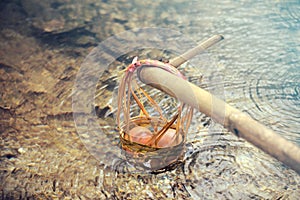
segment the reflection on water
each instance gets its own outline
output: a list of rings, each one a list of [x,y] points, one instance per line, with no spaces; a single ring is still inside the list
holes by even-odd
[[[113,102],[119,75],[117,72],[125,67],[125,57],[116,61],[112,70],[108,70],[99,82],[96,100],[96,113],[99,118],[92,123],[100,124],[104,140],[100,140],[96,130],[94,135],[88,132],[79,140],[72,116],[71,96],[75,77],[85,56],[100,42],[113,35],[132,28],[149,27],[166,27],[180,31],[197,42],[219,32],[225,36],[225,40],[205,54],[194,59],[198,65],[183,69],[191,81],[209,90],[232,105],[242,110],[288,139],[300,145],[300,47],[300,26],[299,1],[219,1],[206,2],[177,0],[172,2],[162,1],[148,2],[136,1],[118,1],[114,2],[90,0],[84,2],[76,0],[67,1],[53,0],[45,2],[33,0],[0,1],[0,76],[3,93],[0,100],[1,126],[1,184],[1,198],[57,198],[61,197],[78,198],[140,198],[157,199],[162,198],[219,199],[297,199],[300,189],[300,176],[243,140],[235,137],[201,113],[195,113],[187,139],[186,150],[183,161],[172,170],[157,174],[128,173],[134,170],[111,145],[116,147],[119,141],[115,127]],[[97,147],[93,153],[113,158],[110,163],[95,159],[86,149],[88,143]]]

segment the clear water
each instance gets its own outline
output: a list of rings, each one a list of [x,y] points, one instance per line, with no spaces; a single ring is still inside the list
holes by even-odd
[[[224,34],[225,40],[203,56],[196,57],[193,64],[199,63],[189,75],[191,80],[200,80],[200,74],[203,74],[203,87],[254,118],[288,139],[299,144],[299,61],[299,28],[295,8],[300,6],[298,2],[219,2],[178,1],[171,3],[162,2],[147,5],[147,11],[142,12],[143,5],[137,2],[135,6],[138,13],[127,21],[135,20],[135,27],[154,26],[161,26],[178,30],[197,43],[204,38],[208,38],[213,34]],[[299,186],[292,186],[294,182],[299,183],[299,177],[291,178],[291,174],[281,171],[285,169],[278,163],[246,142],[228,133],[218,125],[206,118],[200,113],[196,113],[188,136],[187,153],[181,170],[175,176],[171,173],[167,179],[171,182],[175,180],[182,184],[191,198],[275,198],[288,197],[292,199],[296,197]],[[118,164],[117,169],[123,171],[129,170],[124,166]],[[144,21],[138,19],[151,19],[154,21]],[[152,183],[161,179],[157,176]],[[163,16],[167,16],[165,20],[161,20]],[[285,187],[290,187],[283,193]],[[199,75],[195,75],[198,69]],[[294,10],[289,10],[290,6]]]
[[[146,173],[129,173],[130,168],[119,159],[121,153],[115,149],[119,141],[115,129],[115,120],[110,116],[100,118],[98,122],[106,135],[97,136],[97,131],[80,136],[80,141],[86,146],[78,145],[79,137],[69,135],[76,132],[73,119],[66,122],[65,115],[54,114],[64,111],[68,113],[72,112],[71,101],[73,82],[83,60],[92,48],[112,36],[133,28],[156,27],[180,31],[183,35],[197,43],[215,34],[222,34],[226,39],[195,59],[192,63],[201,63],[189,72],[191,81],[199,84],[224,100],[231,105],[247,113],[285,138],[300,145],[300,2],[296,0],[286,1],[185,1],[181,0],[148,2],[142,1],[104,1],[88,0],[83,2],[78,0],[64,1],[55,0],[44,2],[33,0],[2,2],[1,26],[3,27],[1,34],[6,36],[1,44],[1,68],[10,65],[20,67],[26,82],[34,82],[33,86],[43,85],[36,93],[55,93],[55,97],[32,98],[48,116],[40,123],[33,123],[18,134],[30,133],[26,140],[30,146],[22,145],[23,149],[32,149],[31,155],[38,155],[42,160],[25,155],[14,165],[18,169],[23,169],[29,183],[25,185],[19,175],[0,175],[4,183],[11,186],[3,187],[2,197],[7,197],[11,194],[23,197],[28,195],[44,197],[48,195],[73,197],[133,198],[241,199],[298,199],[300,191],[300,176],[277,161],[243,140],[236,137],[200,113],[195,114],[187,141],[185,159],[176,169],[155,175]],[[118,72],[130,60],[121,57],[116,63],[117,68],[110,70],[108,76],[99,81],[99,90],[98,103],[100,107],[112,103],[114,97],[112,93],[116,88]],[[26,116],[26,122],[31,122],[33,108],[28,106],[27,110],[20,114]],[[27,185],[35,189],[27,193],[20,189],[20,194],[11,192],[16,187],[26,189]],[[2,98],[1,109],[13,103]],[[51,83],[57,79],[66,81],[53,87]],[[15,149],[15,144],[2,149]],[[70,82],[64,79],[69,73],[71,78]],[[12,95],[11,102],[21,96]],[[79,151],[73,160],[72,153]],[[48,167],[54,175],[47,174]],[[7,142],[3,133],[3,145]],[[10,170],[2,170],[2,174],[8,173]],[[71,188],[71,192],[60,192]],[[6,51],[11,42],[13,47]],[[99,155],[103,160],[94,159]],[[47,147],[48,143],[57,145]],[[70,155],[61,154],[62,150]],[[40,189],[47,191],[39,194]],[[32,144],[41,144],[38,148]],[[199,75],[203,74],[202,83]],[[9,180],[8,176],[17,177]],[[88,154],[81,153],[88,150]],[[44,75],[48,77],[41,80]]]

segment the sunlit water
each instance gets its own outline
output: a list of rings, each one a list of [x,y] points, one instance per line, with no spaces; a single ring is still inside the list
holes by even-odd
[[[181,22],[188,22],[188,24],[182,23],[179,29],[189,37],[197,41],[214,33],[222,33],[226,39],[207,55],[214,61],[210,67],[197,67],[204,75],[202,85],[206,88],[232,105],[249,114],[254,118],[288,139],[299,144],[300,116],[300,96],[299,91],[300,83],[299,36],[300,30],[297,10],[300,6],[299,2],[224,2],[215,2],[203,3],[196,1],[177,3],[174,18]],[[183,167],[181,179],[192,198],[253,198],[288,197],[292,199],[296,197],[296,193],[290,192],[284,193],[285,188],[298,189],[299,177],[290,175],[277,162],[243,141],[229,134],[219,126],[197,113],[194,117],[193,123],[188,136],[187,151]],[[220,83],[211,81],[213,76],[219,76]],[[204,62],[205,57],[199,57],[199,63]],[[161,6],[162,12],[169,7]],[[167,24],[171,27],[175,27],[174,24]],[[176,178],[171,175],[170,180]]]
[[[83,10],[87,13],[98,13],[102,17],[87,17],[83,19],[74,15],[71,21],[71,28],[67,27],[64,34],[68,34],[69,29],[87,24],[84,30],[90,31],[87,37],[98,37],[88,41],[99,42],[126,29],[146,27],[165,27],[182,32],[188,38],[196,43],[215,34],[223,34],[226,39],[207,52],[195,58],[193,63],[199,63],[199,66],[191,66],[187,69],[183,69],[190,81],[210,91],[233,106],[243,111],[289,140],[300,145],[300,36],[300,2],[296,0],[288,1],[184,1],[178,0],[170,2],[164,1],[147,2],[139,1],[125,2],[121,1],[112,3],[105,10],[95,11],[92,4],[82,4],[77,10]],[[137,197],[142,194],[147,198],[163,197],[167,198],[182,197],[197,199],[278,199],[282,198],[297,199],[300,189],[300,177],[294,172],[245,141],[236,137],[201,113],[196,111],[188,134],[184,158],[177,168],[172,170],[153,175],[148,172],[142,173],[127,163],[120,151],[116,150],[119,144],[119,140],[114,115],[116,107],[116,97],[117,85],[120,80],[119,71],[125,67],[133,56],[118,58],[109,72],[109,77],[103,76],[98,85],[95,103],[103,107],[107,105],[113,105],[112,113],[107,116],[101,112],[96,123],[100,124],[103,135],[98,135],[98,130],[94,133],[86,131],[80,138],[92,155],[98,159],[100,164],[103,169],[99,169],[99,183],[106,194],[113,194],[115,198],[123,198],[125,193],[128,197]],[[67,45],[71,42],[67,36],[55,34],[63,31],[59,29],[53,31],[58,41]],[[54,8],[65,5],[52,2]],[[79,28],[77,34],[87,34]],[[123,185],[132,190],[122,191]],[[49,25],[45,30],[49,31],[53,27]],[[48,34],[42,38],[47,42]],[[32,14],[33,21],[35,16],[40,16]],[[64,11],[68,12],[68,5]],[[158,54],[163,57],[168,55]]]
[[[299,18],[296,11],[300,4],[296,2],[224,2],[215,2],[203,3],[196,1],[177,3],[174,18],[179,21],[188,22],[188,24],[182,23],[180,30],[190,38],[194,39],[196,42],[215,33],[222,33],[226,39],[206,55],[195,58],[199,64],[208,66],[193,66],[198,73],[198,77],[192,73],[187,75],[190,79],[254,118],[288,139],[299,144],[300,116],[300,98],[299,89],[300,85],[299,34]],[[279,163],[243,141],[228,133],[209,119],[199,113],[196,113],[188,136],[187,148],[184,163],[182,164],[183,170],[180,174],[181,180],[191,197],[196,199],[201,198],[269,198],[284,197],[295,198],[297,193],[291,192],[284,193],[283,190],[298,190],[299,178],[286,172]],[[169,8],[162,6],[162,12]],[[170,176],[170,181],[178,176]],[[174,28],[174,24],[167,25]]]

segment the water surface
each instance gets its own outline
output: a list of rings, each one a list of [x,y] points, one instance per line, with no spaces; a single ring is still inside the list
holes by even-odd
[[[79,135],[74,123],[72,101],[74,82],[84,60],[93,49],[110,37],[134,28],[157,27],[179,31],[190,41],[197,43],[215,34],[222,34],[226,39],[193,60],[197,64],[185,69],[189,80],[203,87],[272,129],[285,138],[300,145],[300,45],[300,26],[299,1],[209,1],[188,1],[178,0],[170,2],[160,0],[153,2],[131,1],[99,1],[89,0],[84,2],[76,0],[66,1],[54,0],[43,2],[32,0],[14,0],[0,2],[0,69],[2,93],[0,101],[1,123],[1,195],[2,199],[25,198],[49,198],[62,197],[77,198],[120,199],[124,198],[139,199],[183,198],[192,199],[297,199],[300,189],[300,177],[294,172],[245,141],[236,137],[204,115],[196,112],[187,138],[186,151],[183,162],[173,169],[158,174],[140,173],[128,173],[132,170],[114,149],[118,144],[118,136],[115,129],[114,110],[114,96],[120,76],[118,72],[130,62],[133,55],[139,53],[143,56],[154,58],[169,58],[174,54],[162,50],[136,51],[119,57],[101,77],[98,83],[94,110],[98,117],[95,122],[101,125],[102,136],[88,132],[84,135]],[[96,73],[94,78],[99,79]],[[107,115],[109,109],[112,113]]]

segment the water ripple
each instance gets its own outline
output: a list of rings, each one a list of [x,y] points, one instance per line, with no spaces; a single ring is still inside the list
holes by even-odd
[[[291,29],[296,29],[300,27],[300,11],[299,13],[300,7],[300,2],[296,0],[288,0],[290,1],[285,0],[283,1],[278,1],[277,5],[278,13],[277,13],[280,18],[283,25]]]
[[[260,76],[252,79],[250,82],[249,86],[244,88],[244,94],[249,94],[250,99],[254,104],[257,110],[250,110],[250,113],[257,119],[264,121],[264,123],[269,124],[277,131],[283,134],[293,141],[297,141],[300,139],[296,136],[299,134],[300,125],[300,95],[299,91],[300,85],[300,78],[299,67],[289,67],[286,69],[281,68],[279,69],[265,70],[257,69],[262,72]]]
[[[284,191],[288,184],[298,182],[300,180],[294,179],[289,175],[286,175],[278,172],[283,169],[277,164],[272,164],[268,158],[254,149],[246,143],[241,143],[237,146],[226,145],[222,142],[218,143],[207,145],[201,147],[187,158],[184,164],[185,181],[186,181],[185,185],[193,199],[253,199],[266,199],[271,197],[275,197],[286,194],[278,192],[279,191]],[[256,162],[256,160],[269,160],[268,162]],[[289,180],[288,183],[280,180]],[[292,192],[288,193],[287,194],[292,195]]]

